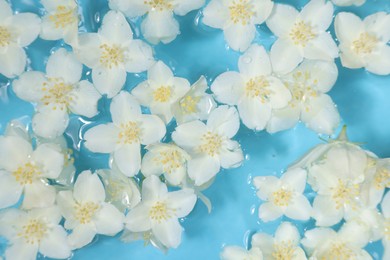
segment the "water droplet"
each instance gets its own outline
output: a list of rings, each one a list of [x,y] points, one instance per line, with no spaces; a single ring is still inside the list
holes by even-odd
[[[94,21],[97,23],[99,23],[101,18],[100,17],[100,13],[98,12],[96,13],[95,13],[94,17]]]

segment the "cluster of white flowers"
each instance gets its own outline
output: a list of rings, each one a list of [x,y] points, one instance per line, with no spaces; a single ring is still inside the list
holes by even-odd
[[[276,231],[274,239],[267,234],[257,233],[252,237],[251,250],[246,250],[236,246],[226,246],[221,253],[221,258],[229,260],[248,259],[318,259],[372,259],[369,253],[363,249],[370,242],[382,240],[384,251],[383,259],[390,258],[389,227],[390,192],[385,195],[385,190],[390,187],[390,160],[377,158],[374,154],[349,141],[346,137],[344,128],[338,139],[317,146],[300,160],[289,168],[279,179],[274,176],[261,176],[253,178],[253,183],[257,190],[258,197],[264,201],[259,208],[259,218],[264,222],[273,221],[284,215],[290,219],[295,220],[307,221],[312,217],[315,221],[316,228],[305,230],[302,241],[297,228],[288,222],[283,222]],[[311,206],[308,198],[301,194],[306,189],[310,189],[316,193]],[[342,224],[338,231],[330,228],[337,224]]]
[[[336,107],[328,93],[336,83],[339,73],[334,59],[340,57],[343,66],[352,69],[362,68],[379,75],[390,75],[390,14],[383,12],[374,13],[362,20],[354,14],[342,12],[335,15],[334,24],[339,46],[328,31],[334,17],[334,5],[362,5],[365,0],[311,0],[299,11],[292,6],[265,0],[108,0],[109,9],[96,33],[79,29],[82,19],[77,0],[40,0],[45,11],[40,14],[13,12],[7,0],[0,0],[0,74],[10,80],[10,86],[17,97],[34,105],[31,128],[16,121],[10,122],[4,134],[0,136],[0,236],[7,238],[9,245],[5,252],[6,259],[34,259],[38,253],[51,258],[70,258],[72,251],[90,244],[96,235],[114,236],[122,231],[121,240],[127,242],[142,239],[163,250],[179,247],[183,229],[178,221],[190,214],[199,197],[211,211],[211,201],[201,193],[211,185],[221,170],[238,167],[244,162],[244,154],[240,144],[235,138],[242,122],[248,129],[273,133],[292,128],[300,121],[317,133],[331,135],[339,125],[341,119]],[[296,227],[285,221],[273,237],[260,233],[253,235],[252,248],[248,251],[239,247],[225,247],[220,256],[224,259],[306,259],[306,255],[315,259],[331,255],[331,259],[371,259],[363,248],[370,241],[382,239],[386,256],[390,257],[390,195],[384,195],[386,188],[390,188],[390,159],[380,159],[342,137],[336,140],[317,147],[280,177],[264,176],[253,179],[259,198],[265,201],[259,208],[259,218],[266,223],[284,216],[299,221],[315,220],[317,228],[306,231],[302,241]],[[163,61],[157,60],[151,44],[169,44],[181,33],[176,17],[203,8],[201,22],[211,27],[222,29],[229,48],[242,53],[238,61],[238,71],[226,71],[210,81],[202,74],[195,83],[180,77]],[[49,41],[61,41],[61,47],[54,48],[47,59],[45,73],[31,69],[25,48],[38,38]],[[106,169],[76,172],[72,147],[80,146],[93,153],[109,154]],[[98,105],[101,99],[109,106],[109,122],[85,124],[77,131],[81,143],[68,145],[65,134],[74,115],[92,119],[103,112]],[[254,42],[258,26],[264,23],[277,39],[269,50]],[[129,91],[125,88],[129,73],[145,79]],[[304,195],[307,182],[317,194],[313,202]],[[341,221],[345,222],[338,232],[330,228]],[[146,41],[139,39],[136,18],[140,18],[139,30]]]

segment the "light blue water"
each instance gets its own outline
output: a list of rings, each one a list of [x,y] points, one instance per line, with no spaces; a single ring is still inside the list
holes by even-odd
[[[182,243],[178,249],[170,250],[167,255],[150,246],[144,247],[142,242],[127,244],[121,243],[117,238],[99,237],[95,243],[75,252],[73,259],[217,259],[222,246],[226,244],[246,246],[248,237],[257,231],[273,233],[280,221],[262,223],[257,216],[257,209],[261,202],[255,195],[255,191],[249,183],[254,176],[275,174],[279,175],[281,171],[321,141],[316,134],[307,129],[302,125],[298,125],[295,129],[272,135],[263,132],[255,133],[242,126],[236,138],[241,143],[247,159],[241,168],[222,172],[218,175],[215,182],[205,193],[214,205],[212,213],[208,214],[205,206],[199,201],[194,210],[182,224],[185,230]],[[348,126],[348,134],[353,141],[364,143],[364,147],[382,157],[390,157],[390,78],[373,75],[362,70],[354,70],[342,69],[338,61],[340,72],[339,79],[330,94],[337,105],[344,123]],[[182,34],[169,45],[158,45],[154,47],[156,56],[174,68],[176,75],[188,78],[192,84],[203,74],[210,82],[223,71],[236,69],[239,54],[227,49],[221,31],[198,25],[198,12],[194,11],[184,17],[179,18]],[[78,171],[105,167],[107,156],[95,155],[88,152],[80,145],[79,128],[83,132],[92,125],[109,121],[110,117],[108,112],[109,100],[103,99],[99,104],[100,114],[91,119],[73,117],[66,133],[69,142],[75,149],[76,164]],[[10,82],[0,77],[0,134],[4,131],[5,126],[11,119],[19,118],[28,123],[33,111],[33,106],[17,98],[10,88]],[[79,0],[82,7],[81,13],[83,20],[82,30],[96,31],[100,25],[96,18],[101,18],[108,9],[106,0]],[[51,42],[38,39],[28,49],[32,69],[44,71],[45,63],[52,49],[62,46],[62,42]],[[390,12],[390,0],[369,0],[363,7],[338,8],[337,12],[341,10],[351,11],[363,17],[380,10]],[[11,0],[15,11],[29,11],[39,14],[43,11],[38,1],[30,0]],[[269,47],[275,39],[265,25],[258,28],[259,33],[255,41]],[[131,89],[145,78],[145,74],[128,76],[125,89]],[[368,246],[368,251],[379,260],[383,248],[379,242]],[[302,231],[306,227],[312,228],[312,222],[295,222]],[[282,2],[303,6],[306,0],[286,0]],[[137,34],[139,27],[137,21],[132,21],[132,26]],[[5,250],[5,244],[0,242],[0,252]]]

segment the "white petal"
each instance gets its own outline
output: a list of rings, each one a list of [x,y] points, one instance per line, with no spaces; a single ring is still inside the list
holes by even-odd
[[[318,226],[331,226],[338,223],[343,217],[343,210],[341,209],[336,209],[336,206],[333,200],[330,196],[326,196],[318,195],[317,196],[314,200],[313,205],[313,218],[315,218],[317,227]]]
[[[239,167],[242,163],[244,159],[243,151],[242,151],[240,146],[238,142],[234,141],[230,141],[228,147],[226,147],[227,149],[222,150],[220,155],[220,159],[221,167],[226,169]]]
[[[390,73],[390,46],[386,45],[381,48],[381,49],[378,53],[371,56],[366,67],[368,71],[378,75],[389,75]]]
[[[125,91],[121,91],[112,101],[110,107],[110,111],[112,119],[113,122],[118,126],[122,124],[123,123],[127,123],[130,121],[135,121],[141,114],[141,109],[139,104],[135,98],[127,92]]]
[[[290,72],[296,68],[299,63],[303,61],[303,55],[302,50],[293,44],[289,41],[281,39],[279,39],[271,46],[270,57],[274,72],[278,74],[286,74]]]
[[[142,72],[150,68],[155,62],[154,58],[153,57],[153,51],[151,47],[144,42],[140,40],[137,39],[132,41],[127,48],[125,54],[126,56],[125,61],[126,59],[125,67],[127,72],[136,73]]]
[[[7,1],[2,0],[1,2],[0,0],[0,18],[1,20],[5,20],[7,18],[12,16],[13,14],[12,10],[10,6]]]
[[[3,171],[0,170],[0,209],[6,208],[15,204],[19,201],[21,195],[23,190],[22,187],[15,179],[10,173]]]
[[[73,195],[77,202],[90,202],[99,203],[105,201],[105,190],[102,183],[97,174],[93,174],[89,171],[84,171],[79,174],[74,185]]]
[[[101,40],[100,36],[96,33],[83,33],[85,34],[80,34],[78,37],[78,41],[77,46],[74,47],[74,52],[79,60],[80,61],[87,66],[91,68],[95,67],[99,64],[99,60],[101,55],[101,50],[100,46],[101,44]]]
[[[304,49],[304,57],[308,59],[315,59],[328,61],[332,61],[339,56],[338,53],[339,51],[336,44],[333,39],[330,33],[325,32],[320,34],[314,39],[308,42],[307,46]]]
[[[259,217],[262,221],[267,222],[272,221],[277,219],[283,215],[282,209],[279,207],[277,207],[273,204],[269,202],[264,202],[259,208]]]
[[[262,75],[266,76],[272,74],[272,69],[270,59],[268,54],[263,46],[257,44],[253,44],[239,59],[238,63],[239,71],[247,77],[252,78]]]
[[[162,182],[160,180],[158,177],[152,175],[144,180],[142,187],[142,200],[147,202],[154,201],[161,198],[165,198],[168,192],[167,186]]]
[[[189,150],[191,150],[196,147],[200,145],[201,141],[201,137],[207,132],[207,128],[205,124],[202,122],[197,120],[188,123],[182,124],[176,127],[175,131],[172,134],[172,139],[176,144],[184,149]]]
[[[93,152],[104,153],[110,153],[114,151],[118,141],[119,129],[113,124],[108,124],[104,125],[98,125],[92,128],[87,130],[87,131],[84,135],[85,144],[86,148]]]
[[[32,148],[30,143],[23,139],[19,137],[11,136],[3,137],[5,136],[0,136],[0,167],[7,171],[12,172],[18,168],[19,166],[24,165],[27,161],[32,152]],[[12,160],[6,159],[8,158],[12,158]]]
[[[259,131],[264,129],[268,121],[271,116],[271,107],[267,104],[263,104],[259,99],[251,98],[242,99],[238,105],[238,110],[242,121],[244,125],[253,130]]]
[[[144,176],[147,177],[151,175],[161,175],[164,171],[161,163],[157,161],[158,157],[154,152],[149,151],[142,157],[141,171]]]
[[[364,28],[364,25],[360,18],[356,15],[352,13],[342,12],[338,13],[335,19],[334,25],[337,38],[342,42],[346,42],[348,45],[357,38]]]
[[[31,13],[18,13],[13,16],[11,20],[12,27],[18,32],[17,35],[17,41],[19,46],[21,47],[25,47],[29,45],[37,38],[40,31],[40,25],[41,21],[39,17],[35,14]]]
[[[39,208],[48,207],[54,205],[55,200],[56,192],[53,186],[49,186],[49,185],[38,180],[30,184],[25,185],[24,192],[24,199],[22,205],[22,207],[26,209]]]
[[[82,64],[79,62],[74,54],[65,50],[65,49],[61,48],[52,54],[49,58],[47,62],[46,68],[47,76],[55,78],[62,78],[67,83],[73,84],[76,83],[80,80],[82,72]]]
[[[72,191],[68,190],[66,191],[59,191],[57,195],[56,200],[57,204],[60,209],[61,213],[64,217],[66,220],[64,227],[68,229],[73,229],[79,222],[74,219],[75,213],[75,209],[76,203],[73,197],[73,195]],[[72,225],[67,225],[70,224]]]
[[[335,239],[336,237],[336,233],[333,229],[329,228],[314,228],[316,229],[309,230],[305,232],[305,238],[302,239],[302,243],[309,255],[317,248],[322,246],[325,241],[330,241]]]
[[[164,122],[158,117],[154,115],[143,115],[138,119],[140,123],[141,133],[140,140],[143,145],[148,145],[159,141],[164,137],[166,132],[166,128]]]
[[[123,229],[124,217],[124,215],[114,206],[108,203],[103,203],[101,208],[100,209],[95,215],[93,219],[94,224],[95,223],[98,235],[99,234],[113,236],[119,232]]]
[[[131,17],[131,18],[144,15],[149,9],[149,6],[144,3],[144,1],[136,0],[109,0],[109,5],[110,9],[117,10],[118,10],[126,14],[126,16]]]
[[[260,199],[264,200],[268,200],[269,195],[279,188],[281,186],[281,182],[277,177],[273,176],[258,176],[253,179],[253,183],[257,190],[257,195]]]
[[[67,240],[67,232],[60,226],[54,226],[50,231],[42,240],[40,243],[39,248],[39,252],[47,257],[54,258],[66,258],[70,257],[71,253],[71,250]]]
[[[390,192],[387,192],[385,196],[384,195],[383,200],[381,204],[381,207],[383,214],[386,218],[390,218]]]
[[[118,67],[106,68],[102,66],[98,66],[92,70],[92,79],[94,84],[96,88],[102,95],[106,94],[108,98],[112,98],[117,95],[124,85],[126,80],[126,72],[124,68]]]
[[[299,67],[298,70],[304,72],[306,71],[310,73],[311,78],[315,79],[317,82],[315,89],[324,93],[328,92],[333,86],[335,84],[338,77],[338,70],[336,65],[334,62],[305,60]]]
[[[79,225],[73,229],[71,234],[68,236],[68,240],[70,245],[72,249],[76,249],[81,248],[90,243],[91,243],[96,234],[96,230],[92,223],[88,224],[83,224]]]
[[[136,87],[131,90],[131,94],[136,97],[136,98],[141,105],[146,106],[150,106],[150,104],[152,104],[154,100],[153,95],[153,89],[151,88],[148,80],[142,82],[136,86]]]
[[[363,22],[365,26],[365,28],[369,30],[370,32],[374,32],[380,38],[382,42],[388,42],[390,39],[390,33],[388,29],[390,26],[390,16],[388,13],[384,12],[378,12],[373,14],[366,17]]]
[[[211,85],[211,89],[215,96],[215,97],[219,102],[231,105],[237,105],[239,100],[244,93],[244,89],[245,85],[241,76],[239,73],[232,71],[226,72],[218,76]]]
[[[331,2],[327,2],[324,0],[314,0],[305,5],[300,14],[302,20],[310,24],[317,29],[321,31],[323,31],[327,30],[331,23],[333,19],[333,14],[334,10],[333,6]]]
[[[42,89],[43,85],[46,81],[45,75],[41,72],[35,71],[29,71],[27,72],[22,74],[18,79],[13,82],[13,89],[17,96],[22,99],[26,101],[32,102],[36,102],[40,100],[43,96],[43,93],[41,89]]]
[[[349,244],[350,244],[357,247],[362,248],[366,246],[370,239],[370,237],[365,226],[355,221],[348,221],[341,227],[338,233],[339,237],[340,237],[345,241],[349,242]]]
[[[165,84],[173,78],[174,76],[171,70],[165,63],[161,61],[157,61],[148,71],[148,79],[150,79],[157,83],[162,85]]]
[[[24,211],[13,207],[5,210],[2,210],[0,214],[0,234],[1,236],[6,238],[7,239],[11,239],[15,238],[18,234],[18,230],[15,227],[15,223],[19,223],[23,221],[25,221],[27,213]]]
[[[193,209],[197,200],[197,197],[192,189],[185,189],[181,190],[172,192],[169,192],[167,198],[167,204],[168,204],[170,208],[175,209],[175,214],[178,218],[182,218],[188,215]]]
[[[135,143],[131,144],[126,144],[114,152],[114,161],[115,163],[118,167],[121,172],[128,177],[132,177],[138,173],[141,167],[141,157],[140,144],[138,143]]]
[[[127,229],[134,232],[138,232],[147,231],[151,229],[151,222],[149,216],[149,214],[150,208],[149,208],[142,204],[137,205],[137,206],[130,210],[126,217],[125,223]]]
[[[174,40],[180,32],[179,25],[173,15],[172,11],[155,11],[153,12],[149,12],[144,20],[141,25],[141,29],[142,33],[146,40],[152,43],[152,44],[156,44],[160,42],[160,41],[166,44]]]
[[[295,191],[299,193],[303,193],[305,189],[306,185],[307,174],[306,170],[300,168],[296,168],[294,169],[289,170],[279,179],[282,181],[283,185],[285,185],[289,187]]]
[[[240,124],[239,117],[238,113],[235,107],[231,107],[224,105],[225,106],[220,106],[211,112],[207,121],[207,126],[213,130],[213,131],[218,133],[230,139],[236,135],[239,129]]]
[[[179,167],[176,169],[169,173],[165,173],[165,175],[164,175],[169,184],[174,185],[172,186],[177,186],[181,184],[185,178],[186,176],[187,170],[184,165],[183,167]]]
[[[274,34],[279,37],[283,38],[287,37],[292,27],[295,23],[297,19],[299,14],[297,10],[293,7],[289,5],[280,4],[276,4],[272,12],[270,17],[267,19],[266,23],[267,25]]]
[[[26,243],[22,240],[20,240],[13,244],[5,250],[5,257],[6,259],[19,260],[32,260],[36,259],[38,251],[38,245],[36,244],[32,244]]]
[[[287,106],[287,107],[283,109],[273,110],[272,113],[270,120],[268,122],[267,127],[267,131],[270,133],[274,133],[292,128],[293,127],[299,122],[301,112],[300,105],[295,103],[296,105],[292,106],[291,104]]]
[[[255,12],[254,21],[255,24],[262,24],[270,15],[273,10],[274,4],[275,3],[271,0],[265,0],[261,1],[253,1],[252,3],[254,7],[253,10]]]
[[[279,226],[275,233],[275,240],[280,243],[281,242],[291,242],[293,246],[299,244],[300,240],[300,235],[298,230],[297,227],[289,222],[282,222]]]
[[[255,233],[252,238],[251,244],[252,246],[252,248],[259,248],[263,253],[265,257],[270,256],[271,256],[273,249],[275,240],[271,235],[264,233]]]
[[[25,51],[20,47],[14,44],[12,44],[7,47],[7,51],[4,53],[0,53],[0,74],[2,74],[8,78],[13,78],[21,74],[24,70],[26,65],[27,57]]]
[[[237,24],[233,24],[228,27],[224,29],[224,35],[227,43],[233,50],[242,52],[246,50],[254,39],[255,38],[256,28],[253,24],[251,24],[243,25],[239,23]]]
[[[249,257],[249,252],[243,248],[242,248],[238,246],[225,246],[222,251],[220,255],[220,259],[223,260],[233,260],[252,259],[250,258]],[[258,259],[262,259],[260,258],[255,258]]]
[[[130,26],[121,12],[113,11],[109,11],[104,17],[100,28],[98,33],[107,40],[114,44],[121,44],[132,39],[133,34]]]
[[[267,79],[270,85],[269,89],[270,89],[271,93],[269,97],[269,102],[270,106],[274,109],[278,109],[283,108],[288,104],[291,99],[291,93],[282,82],[279,78],[275,77],[268,77]]]
[[[64,163],[64,154],[60,153],[60,148],[54,144],[46,143],[48,144],[43,144],[39,145],[33,153],[32,156],[33,161],[39,165],[43,171],[42,174],[43,177],[54,179],[58,177],[63,169]]]
[[[225,4],[221,1],[210,1],[208,5],[203,9],[203,17],[202,22],[210,27],[222,29],[227,23],[228,20],[230,20],[228,7],[224,5]]]
[[[40,136],[48,139],[52,139],[62,135],[67,127],[69,122],[69,117],[66,110],[56,109],[55,110],[48,107],[36,113],[33,117],[32,122],[32,126],[34,133]]]
[[[205,0],[183,0],[179,2],[178,3],[174,10],[174,13],[178,15],[183,16],[190,12],[191,11],[201,8],[205,3]]]
[[[307,220],[311,217],[312,209],[310,204],[307,198],[303,195],[298,195],[286,209],[285,211],[285,215],[290,218],[292,219],[299,220]]]
[[[152,227],[153,234],[167,247],[170,248],[177,248],[181,242],[181,238],[182,228],[179,223],[177,219],[170,219],[167,221],[159,223]]]
[[[51,225],[55,225],[59,223],[62,219],[62,214],[61,216],[60,208],[55,205],[53,205],[49,207],[39,208],[35,208],[28,211],[28,214],[30,218],[39,218]]]
[[[73,39],[74,41],[77,36],[78,31],[78,27],[77,20],[74,22],[67,25],[64,28],[60,27],[56,27],[56,26],[55,22],[51,19],[51,15],[49,14],[41,18],[42,19],[40,35],[40,39],[41,38],[45,40],[59,40],[64,37],[65,42],[69,43],[73,43]],[[76,15],[75,18],[77,18]]]
[[[195,181],[195,186],[200,186],[204,184],[210,180],[219,172],[220,168],[220,162],[218,158],[212,157],[206,155],[202,155],[202,156],[193,157],[192,159],[188,161],[187,166],[188,170],[188,174],[191,179]]]
[[[93,84],[86,80],[82,80],[78,85],[71,93],[72,99],[70,106],[71,111],[76,114],[88,117],[93,117],[98,113],[97,106],[98,100],[102,97],[97,91],[93,85]]]

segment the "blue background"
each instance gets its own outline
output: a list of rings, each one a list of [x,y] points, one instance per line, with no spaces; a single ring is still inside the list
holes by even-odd
[[[247,246],[251,235],[256,232],[273,233],[281,221],[263,223],[257,218],[258,206],[262,203],[256,196],[251,181],[254,176],[267,175],[280,175],[281,171],[316,145],[322,142],[318,135],[299,124],[296,128],[272,135],[264,132],[256,133],[242,126],[236,138],[241,144],[246,156],[243,166],[238,169],[226,170],[218,174],[214,184],[205,192],[214,206],[210,215],[202,203],[198,202],[194,210],[182,223],[185,230],[181,246],[177,249],[170,250],[167,255],[150,246],[145,248],[142,241],[129,244],[122,243],[116,238],[100,236],[90,245],[74,253],[74,259],[217,259],[223,244]],[[390,76],[383,77],[371,74],[362,69],[352,70],[342,68],[338,59],[339,79],[330,94],[337,105],[343,121],[348,127],[348,135],[352,141],[363,143],[363,147],[382,157],[390,157]],[[178,17],[182,33],[171,44],[154,46],[156,58],[162,60],[172,68],[177,76],[186,77],[192,84],[203,74],[211,83],[215,77],[228,70],[236,70],[239,53],[230,50],[225,44],[222,31],[206,27],[199,22],[200,12],[194,11],[183,17]],[[108,109],[110,101],[104,98],[99,102],[100,113],[94,118],[90,119],[73,116],[66,134],[69,143],[75,150],[75,161],[78,172],[87,169],[103,168],[107,166],[107,156],[92,154],[85,150],[80,139],[79,129],[83,132],[93,125],[109,121],[110,117]],[[33,106],[17,98],[12,91],[11,84],[6,78],[0,76],[0,134],[4,131],[7,123],[12,119],[17,118],[29,124],[33,111]],[[82,20],[81,31],[97,31],[104,15],[108,9],[106,0],[79,0],[81,8],[80,13]],[[63,41],[45,41],[38,39],[26,49],[31,60],[30,69],[44,71],[47,58],[54,49],[64,46]],[[369,0],[361,7],[336,8],[336,13],[340,11],[351,11],[362,17],[378,11],[390,12],[390,0]],[[44,11],[38,0],[10,0],[15,11],[36,13],[42,15]],[[260,25],[255,42],[264,44],[268,49],[275,39],[265,25]],[[125,88],[129,90],[145,79],[145,73],[128,76]],[[369,245],[368,250],[377,260],[382,253],[382,245],[378,242]],[[142,38],[139,33],[139,19],[130,20],[136,38]],[[276,1],[292,4],[299,8],[306,4],[306,0]],[[295,222],[301,230],[313,227],[313,222]],[[0,252],[4,252],[7,243],[3,240],[0,244]],[[85,68],[85,77],[89,79],[89,71]],[[308,189],[308,197],[313,196]]]

